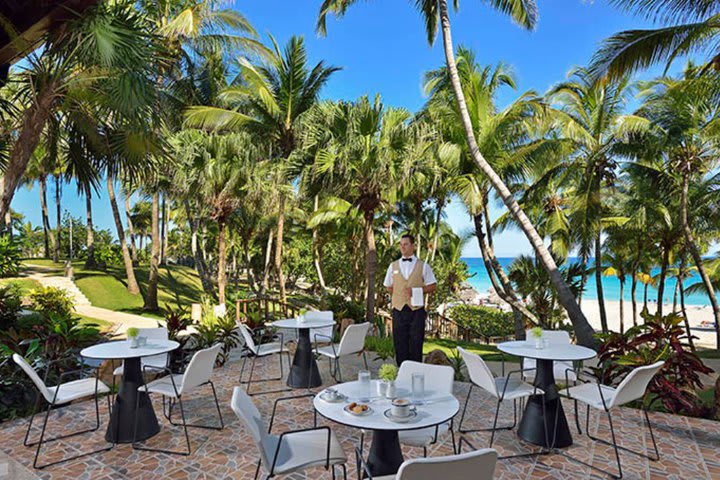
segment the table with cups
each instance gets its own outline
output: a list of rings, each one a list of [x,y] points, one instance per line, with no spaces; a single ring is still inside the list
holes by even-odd
[[[543,390],[546,394],[532,396],[528,401],[518,428],[518,435],[525,440],[534,444],[546,447],[556,447],[563,448],[572,445],[572,437],[558,392],[554,375],[554,361],[579,361],[591,359],[597,355],[595,351],[589,348],[572,344],[551,344],[540,339],[503,342],[497,345],[500,351],[516,356],[535,359],[537,367],[535,374],[534,385]],[[551,421],[546,424],[549,428],[548,437],[545,436],[546,421],[543,417],[543,401],[545,405],[546,416]],[[550,440],[551,445],[547,444],[546,437]]]
[[[410,385],[400,383],[396,385],[377,380],[371,380],[369,371],[360,371],[357,381],[343,383],[324,390],[314,397],[314,408],[320,415],[336,423],[354,428],[373,431],[372,439],[367,463],[373,476],[389,475],[396,473],[403,461],[403,457],[399,439],[399,432],[434,427],[450,421],[459,411],[459,402],[454,396],[424,389],[424,374],[414,374]]]
[[[133,428],[136,411],[136,397],[140,396],[138,411],[137,441],[148,439],[158,433],[160,428],[149,397],[145,392],[138,392],[138,388],[144,385],[143,373],[141,369],[141,358],[172,352],[180,346],[177,341],[154,339],[149,340],[141,337],[132,339],[115,341],[98,344],[83,349],[79,354],[85,358],[103,360],[122,360],[124,365],[122,378],[120,382],[105,437],[108,442],[123,443],[131,443],[133,439]]]

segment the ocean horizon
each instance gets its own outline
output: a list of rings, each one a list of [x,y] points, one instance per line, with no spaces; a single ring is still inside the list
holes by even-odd
[[[467,265],[471,276],[466,282],[479,292],[485,295],[492,286],[486,271],[482,258],[478,257],[463,257],[461,258]],[[608,301],[620,301],[620,283],[619,278],[603,276],[602,282],[604,297]],[[689,294],[685,293],[685,305],[702,306],[711,305],[708,296],[703,293]],[[672,304],[676,285],[675,278],[667,278],[665,284],[664,303]],[[590,299],[597,299],[597,292],[594,274],[591,274],[586,284],[583,298]],[[507,273],[510,265],[517,257],[497,257],[500,263]],[[631,298],[631,279],[629,275],[625,283],[624,300],[629,302]],[[684,281],[685,288],[693,284],[701,281],[700,276],[694,272],[692,276]],[[636,300],[642,304],[644,292],[644,285],[639,282],[636,294]],[[657,298],[657,288],[650,286],[648,290],[648,301],[654,302]],[[659,273],[660,268],[654,268],[651,273],[654,276]],[[570,257],[570,262],[579,262],[579,257]]]

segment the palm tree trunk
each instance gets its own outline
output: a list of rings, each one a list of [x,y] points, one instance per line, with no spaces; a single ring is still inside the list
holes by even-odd
[[[694,261],[696,267],[701,278],[712,307],[715,322],[716,344],[716,348],[720,349],[720,306],[717,300],[712,282],[704,266],[702,258],[696,244],[692,230],[689,223],[688,214],[688,202],[689,180],[690,174],[689,167],[686,167],[683,173],[683,181],[681,199],[681,220],[687,247]]]
[[[580,287],[578,297],[578,304],[581,305],[585,289],[587,282],[587,261],[588,259],[584,252],[581,256],[581,274]]]
[[[268,234],[268,238],[266,246],[264,267],[262,284],[261,285],[261,295],[265,295],[269,288],[269,279],[272,262],[271,263],[272,255],[272,249],[273,241],[275,234],[274,229],[271,228]]]
[[[681,276],[678,281],[680,285],[679,293],[680,297],[680,301],[681,311],[684,319],[684,323],[688,340],[690,346],[692,351],[696,350],[693,339],[692,333],[690,329],[690,326],[685,304],[685,295],[684,290],[683,279]],[[682,261],[684,262],[684,257]]]
[[[632,314],[633,326],[637,326],[637,302],[636,298],[637,288],[637,268],[633,266],[633,270],[631,273],[631,300]]]
[[[56,240],[54,245],[53,260],[56,264],[60,260],[61,242],[61,232],[62,228],[61,209],[61,189],[60,176],[55,174],[55,192],[56,226]]]
[[[59,85],[58,80],[52,80],[45,88],[39,91],[27,109],[23,113],[21,123],[18,128],[19,134],[17,138],[13,143],[9,158],[3,172],[2,193],[0,200],[0,218],[5,218],[10,209],[10,205],[19,183],[25,173],[28,163],[40,140],[42,132],[50,116]]]
[[[115,193],[112,177],[108,174],[107,179],[107,189],[118,237],[121,248],[127,279],[127,289],[130,294],[136,295],[141,293],[136,279],[132,261],[126,241],[123,227]]]
[[[196,270],[200,278],[203,289],[205,293],[213,297],[216,295],[204,260],[203,253],[198,244],[199,219],[192,214],[189,202],[185,200],[184,205],[191,231],[191,252],[192,252]]]
[[[50,226],[49,217],[46,194],[47,190],[47,183],[46,176],[42,175],[39,180],[40,190],[40,199],[41,205],[44,240],[44,254],[45,258],[50,258],[50,242],[54,245],[55,241],[54,234]]]
[[[365,217],[364,228],[364,233],[366,245],[366,321],[372,323],[374,320],[375,296],[375,279],[377,267],[377,256],[373,225],[374,215],[374,211],[366,211],[364,217]]]
[[[143,309],[147,311],[155,311],[159,310],[158,301],[159,262],[160,248],[159,221],[159,192],[154,192],[152,196],[151,219],[151,251],[148,282],[148,285]]]
[[[138,265],[138,254],[135,242],[135,234],[133,225],[132,220],[130,200],[130,195],[128,191],[124,191],[124,201],[128,231],[130,243],[130,247],[132,260],[134,265]]]
[[[572,323],[579,343],[586,346],[594,347],[598,344],[594,337],[594,331],[581,310],[574,296],[562,278],[555,262],[539,234],[515,199],[512,193],[482,155],[475,139],[472,123],[462,89],[454,57],[448,8],[446,0],[439,0],[439,10],[446,62],[450,75],[451,81],[471,155],[475,163],[492,184],[495,190],[511,213],[530,242],[538,258],[548,272],[553,285],[557,291],[559,300],[567,312]]]
[[[676,313],[677,311],[678,300],[679,288],[679,278],[676,277],[676,281],[675,286],[673,290],[673,296],[672,313]]]
[[[94,254],[94,231],[92,209],[92,198],[90,188],[88,187],[85,192],[86,202],[86,225],[87,235],[86,239],[87,247],[87,257],[84,265],[86,269],[93,269],[97,267],[97,263]]]
[[[244,252],[248,283],[250,288],[254,292],[258,292],[258,287],[254,271],[252,265],[252,261],[249,246],[249,242],[245,240],[244,245]]]
[[[624,333],[624,284],[625,282],[624,277],[620,281],[620,298],[619,305],[620,325],[620,334]]]
[[[594,257],[596,286],[597,292],[599,309],[600,313],[601,327],[604,334],[608,332],[607,314],[604,299],[604,295],[602,281],[602,256],[601,233],[599,230],[595,240],[595,259]]]
[[[167,217],[167,211],[166,196],[167,195],[163,194],[162,199],[162,220],[160,236],[161,240],[160,260],[160,264],[163,265],[166,263],[167,248],[168,244],[167,237],[167,230],[168,226]]]
[[[227,254],[226,249],[226,222],[224,218],[218,220],[218,278],[217,276],[219,296],[218,300],[220,305],[225,305],[225,293],[227,284],[226,267]]]
[[[669,264],[669,259],[671,247],[666,240],[663,240],[662,245],[663,250],[662,255],[660,275],[658,285],[657,304],[656,315],[661,317],[663,314],[665,282],[666,281],[667,271]]]
[[[280,301],[284,303],[286,300],[285,279],[283,273],[282,266],[283,240],[285,216],[285,195],[280,193],[276,236],[275,257],[275,267],[278,278],[278,282],[280,294]]]
[[[422,202],[415,201],[415,227],[414,225],[415,234],[416,254],[417,258],[421,258],[422,246],[421,234],[422,224]]]
[[[321,290],[326,291],[326,286],[321,266],[320,259],[320,252],[318,242],[317,228],[313,228],[312,233],[313,261],[318,277],[318,279]],[[314,195],[313,212],[317,212],[319,199],[318,195]]]
[[[644,282],[644,309],[647,313],[648,309],[648,282]]]
[[[440,224],[443,210],[444,206],[444,199],[437,199],[435,225],[435,229],[432,247],[432,252],[430,256],[430,262],[434,261],[438,248]]]

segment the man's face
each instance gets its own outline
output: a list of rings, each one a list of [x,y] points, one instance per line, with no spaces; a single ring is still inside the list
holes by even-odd
[[[401,253],[403,257],[409,257],[413,255],[414,253],[414,245],[410,240],[409,238],[401,238],[400,243],[400,247]]]

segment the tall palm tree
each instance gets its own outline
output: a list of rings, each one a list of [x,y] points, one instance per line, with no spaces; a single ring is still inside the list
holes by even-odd
[[[253,63],[244,57],[239,60],[240,73],[232,85],[221,93],[220,99],[227,102],[228,108],[213,106],[195,106],[188,109],[187,122],[192,126],[203,128],[234,129],[240,127],[273,145],[272,155],[281,171],[297,147],[296,136],[302,115],[316,104],[320,92],[334,72],[340,68],[326,66],[322,61],[310,68],[303,38],[292,36],[283,51],[271,36],[273,49],[266,61]],[[275,248],[275,267],[278,277],[281,301],[286,299],[285,282],[282,266],[282,258],[286,203],[289,188],[287,179],[279,193]]]
[[[452,87],[463,126],[470,156],[480,170],[487,178],[530,242],[540,262],[548,272],[551,282],[558,292],[559,300],[567,312],[574,326],[579,342],[584,345],[595,345],[594,332],[580,308],[575,297],[562,277],[556,263],[542,239],[506,184],[486,160],[478,147],[454,55],[448,4],[447,0],[418,0],[415,4],[423,19],[429,44],[433,44],[439,27],[442,34],[446,66],[450,75]],[[492,0],[487,3],[500,12],[508,15],[523,28],[533,29],[537,21],[537,6],[533,0]],[[326,34],[326,18],[329,13],[341,18],[346,11],[357,0],[324,0],[320,9],[317,25],[317,29],[321,34]]]

